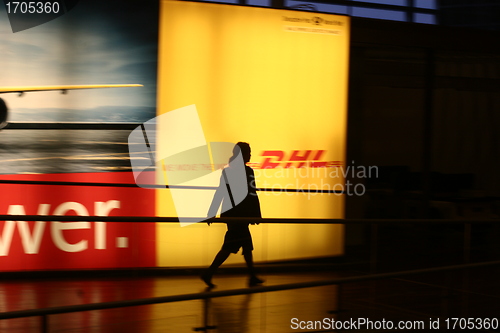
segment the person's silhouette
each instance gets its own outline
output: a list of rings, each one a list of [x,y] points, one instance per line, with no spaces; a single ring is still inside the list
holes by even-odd
[[[222,201],[222,210],[221,217],[261,217],[260,203],[256,192],[254,171],[245,164],[250,161],[251,155],[250,144],[243,142],[238,142],[233,149],[233,155],[229,160],[229,165],[223,170],[219,186],[215,194],[208,213],[209,218],[215,216]],[[249,224],[241,221],[235,221],[233,222],[227,222],[227,230],[221,250],[217,254],[208,270],[203,273],[201,277],[208,287],[212,289],[215,285],[211,282],[213,275],[219,266],[228,258],[231,253],[237,253],[241,247],[243,255],[248,268],[249,280],[248,282],[249,286],[255,286],[265,282],[256,276],[253,261],[253,243],[249,228]],[[238,198],[238,191],[234,191],[243,182],[244,186],[247,186],[248,191],[244,198]],[[241,179],[242,175],[246,175],[246,179]],[[242,199],[240,203],[238,199]]]

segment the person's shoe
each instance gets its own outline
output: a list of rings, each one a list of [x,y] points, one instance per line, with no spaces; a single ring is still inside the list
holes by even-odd
[[[264,280],[261,279],[256,276],[251,276],[248,282],[249,287],[252,287],[260,285],[264,283]]]
[[[200,277],[205,283],[209,289],[213,288],[217,285],[215,285],[211,282],[212,276],[208,273],[203,273]]]

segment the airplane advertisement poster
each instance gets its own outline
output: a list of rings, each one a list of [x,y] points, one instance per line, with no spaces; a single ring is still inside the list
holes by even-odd
[[[154,216],[179,218],[181,223],[59,221],[0,221],[0,271],[98,269],[144,267],[206,267],[220,248],[227,227],[223,223],[205,224],[208,210],[235,143],[248,142],[251,148],[251,160],[246,165],[253,170],[263,218],[343,218],[346,191],[344,174],[346,141],[348,60],[350,26],[349,17],[318,13],[210,3],[166,0],[141,2],[84,0],[72,2],[64,14],[38,25],[28,21],[13,21],[7,7],[0,6],[0,53],[3,64],[0,79],[0,96],[9,114],[0,132],[0,215]],[[251,227],[255,249],[255,262],[267,262],[338,256],[343,254],[343,229],[341,225],[263,224]],[[143,170],[157,188],[141,186]],[[193,186],[199,188],[165,189],[167,185]],[[241,256],[230,256],[228,263],[241,263]],[[194,217],[196,223],[182,223]],[[127,129],[109,129],[124,125]]]
[[[62,15],[42,24],[34,25],[29,20],[13,22],[8,12],[13,9],[0,4],[0,57],[2,61],[0,80],[0,93],[12,88],[20,92],[0,94],[8,110],[8,125],[0,131],[0,180],[112,183],[133,184],[127,138],[130,130],[91,130],[71,129],[72,124],[139,124],[156,116],[158,5],[155,1],[144,2],[138,7],[136,1],[112,1],[86,0],[79,1]],[[151,267],[156,265],[154,224],[89,222],[1,221],[0,226],[0,271],[52,269],[111,268],[120,267]],[[154,191],[137,188],[16,184],[0,184],[0,214],[8,215],[154,216]],[[118,88],[72,89],[73,86],[102,85],[131,85],[137,86]],[[63,90],[43,91],[44,87],[71,87]],[[57,125],[58,129],[38,129]]]

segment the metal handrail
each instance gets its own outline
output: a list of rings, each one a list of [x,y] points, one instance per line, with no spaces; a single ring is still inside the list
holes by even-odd
[[[316,218],[270,218],[225,217],[221,218],[212,218],[203,220],[203,222],[218,223],[224,223],[238,221],[242,223],[271,224],[373,224],[451,224],[474,224],[498,222],[500,223],[500,219],[354,219]],[[166,223],[178,223],[180,218],[176,217],[140,216],[85,216],[51,215],[0,215],[0,221],[88,221],[111,222],[143,222]],[[182,218],[182,222],[200,222],[201,217],[194,217],[192,218]]]
[[[99,310],[135,306],[146,305],[203,299],[250,294],[268,292],[315,287],[330,285],[342,284],[392,278],[410,275],[448,271],[489,266],[500,265],[500,261],[485,262],[469,264],[445,266],[441,267],[402,271],[332,279],[325,280],[265,286],[217,291],[209,291],[205,292],[167,296],[137,299],[129,300],[95,303],[36,309],[20,310],[0,313],[0,319],[9,319],[38,316],[43,316],[75,312]]]
[[[92,182],[81,182],[59,181],[26,180],[4,179],[0,179],[0,184],[23,185],[39,185],[62,186],[77,186],[100,187],[136,188],[151,189],[181,189],[204,190],[217,190],[217,186],[168,185],[164,184],[147,184],[125,183],[114,183]],[[256,191],[263,192],[303,193],[328,194],[342,194],[346,191],[338,190],[311,189],[301,188],[290,188],[285,187],[281,188],[256,188]]]

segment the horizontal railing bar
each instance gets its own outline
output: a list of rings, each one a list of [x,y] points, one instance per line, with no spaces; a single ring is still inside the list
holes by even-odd
[[[130,130],[130,131],[136,128],[142,124],[140,123],[103,123],[81,122],[80,123],[74,122],[55,122],[49,123],[39,122],[35,123],[21,122],[9,122],[6,129],[11,130],[15,129],[20,130]]]
[[[27,180],[0,180],[0,184],[7,184],[30,185],[41,185],[64,186],[78,186],[101,187],[125,187],[136,188],[159,189],[167,188],[180,189],[198,189],[198,187],[191,186],[162,185],[150,184],[123,183],[113,183],[91,182],[81,182],[59,181],[49,181]],[[201,189],[205,189],[214,190],[218,187],[199,187]]]
[[[463,269],[483,267],[499,265],[500,261],[484,262],[471,264],[444,266],[440,267],[384,273],[324,280],[285,284],[278,285],[215,291],[167,296],[138,299],[74,305],[36,309],[22,310],[0,313],[0,319],[10,319],[35,316],[39,316],[59,314],[74,312],[100,310],[125,307],[147,305],[204,299],[268,292],[307,288],[368,281],[420,274],[458,270]]]
[[[266,218],[244,217],[232,217],[212,218],[203,220],[202,216],[192,218],[182,218],[182,223],[195,223],[199,222],[206,223],[219,223],[236,222],[258,224],[466,224],[489,223],[500,223],[500,219],[344,219],[286,218]],[[0,215],[0,221],[56,221],[60,222],[73,221],[126,222],[128,223],[135,222],[176,223],[180,222],[178,217],[130,216],[70,216],[66,215],[62,216],[58,215]]]
[[[215,190],[219,187],[205,186],[168,185],[152,184],[120,183],[111,183],[89,182],[79,182],[57,181],[18,180],[0,180],[0,184],[34,185],[68,186],[78,186],[101,187],[118,187],[133,188],[156,189],[180,189],[203,190]],[[304,188],[303,189],[289,188],[285,187],[281,188],[256,188],[257,191],[266,192],[276,192],[299,193],[338,194],[342,194],[346,191],[338,190],[308,189]]]

